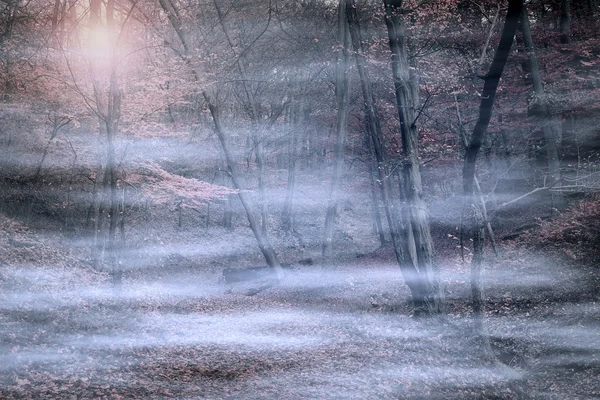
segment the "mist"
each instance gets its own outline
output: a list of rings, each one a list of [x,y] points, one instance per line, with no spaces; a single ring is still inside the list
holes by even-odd
[[[206,2],[65,0],[0,1],[0,399],[104,398],[109,399],[600,399],[600,148],[599,53],[597,40],[599,5],[594,1],[509,2],[362,2],[351,0],[210,1]]]
[[[224,383],[200,388],[198,393],[189,387],[179,393],[183,396],[242,396],[246,398],[270,398],[268,388],[279,387],[287,397],[299,393],[308,398],[354,398],[357,392],[379,398],[417,398],[421,389],[448,398],[459,398],[487,387],[504,387],[508,390],[523,390],[528,379],[537,376],[549,376],[563,369],[597,368],[600,352],[599,306],[593,302],[546,302],[546,319],[538,315],[492,313],[487,323],[488,331],[502,357],[512,357],[507,366],[480,366],[477,355],[456,351],[469,348],[470,317],[449,311],[448,320],[441,325],[411,317],[402,280],[398,265],[388,264],[367,271],[354,263],[330,268],[308,267],[287,271],[283,283],[269,292],[250,297],[243,295],[240,287],[223,283],[217,274],[172,274],[171,278],[141,282],[127,281],[117,294],[108,279],[97,279],[86,284],[76,274],[57,267],[20,267],[3,274],[3,282],[11,282],[11,290],[3,290],[0,306],[3,321],[0,333],[2,347],[1,366],[4,389],[21,390],[28,388],[21,375],[46,376],[80,385],[105,384],[128,391],[127,376],[149,374],[162,360],[175,369],[167,373],[196,374],[200,380],[209,379],[212,369],[233,368],[231,378],[222,377]],[[554,265],[542,274],[532,275],[499,268],[485,273],[487,290],[520,301],[537,301],[523,295],[542,289],[547,292],[565,289],[565,279],[558,265]],[[461,282],[468,303],[468,274],[467,270],[444,273],[446,284]],[[226,388],[230,378],[240,382],[230,394]],[[176,364],[184,361],[190,363],[191,373]],[[522,353],[504,346],[507,342],[522,349]],[[339,372],[338,362],[344,362],[343,372]],[[238,359],[247,360],[248,364],[236,364]]]

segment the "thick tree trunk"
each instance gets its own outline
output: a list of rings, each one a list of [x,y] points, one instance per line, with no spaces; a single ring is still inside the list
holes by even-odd
[[[484,88],[482,92],[478,118],[469,144],[466,149],[463,171],[463,187],[465,199],[471,214],[470,219],[473,238],[473,255],[471,269],[472,302],[474,317],[474,323],[476,331],[484,340],[484,349],[491,354],[488,340],[484,330],[484,297],[481,282],[481,277],[484,242],[484,220],[481,208],[476,200],[475,191],[475,180],[476,160],[482,144],[482,140],[491,118],[497,88],[510,52],[518,25],[523,4],[523,0],[510,0],[506,18],[500,41],[488,73],[484,78]]]
[[[344,152],[347,133],[349,97],[349,92],[348,88],[349,84],[348,68],[349,50],[349,38],[348,25],[346,19],[346,4],[347,0],[340,0],[338,8],[338,43],[341,47],[338,53],[336,72],[337,124],[334,167],[329,198],[326,214],[322,250],[323,266],[329,266],[332,260],[332,243],[335,224],[338,212],[339,188],[341,182],[344,165]]]
[[[16,91],[16,85],[12,70],[13,60],[11,46],[9,46],[5,52],[5,82],[4,92],[2,97],[3,101],[7,102],[11,100],[11,95]],[[7,18],[5,31],[0,38],[0,45],[7,41],[12,40],[14,25],[18,18],[19,2],[17,1],[8,2],[6,13]]]
[[[355,55],[356,64],[360,80],[364,103],[366,132],[370,135],[367,142],[372,143],[376,162],[376,170],[386,217],[388,224],[397,261],[402,268],[404,265],[406,241],[402,239],[399,225],[396,219],[396,213],[390,190],[389,171],[387,163],[387,155],[383,139],[378,109],[374,100],[370,78],[368,73],[367,64],[363,49],[359,23],[356,11],[356,4],[355,0],[350,0],[347,9],[349,28]],[[410,268],[406,270],[401,268],[407,278],[407,283],[413,292],[413,298],[418,289],[417,285],[413,285],[413,279],[416,275],[416,271]]]
[[[422,302],[423,313],[434,314],[443,312],[443,286],[440,278],[439,267],[436,262],[434,252],[426,206],[422,198],[422,186],[418,155],[418,136],[415,117],[416,99],[414,95],[415,88],[411,83],[411,76],[406,45],[405,28],[401,10],[402,0],[384,0],[386,12],[385,18],[392,57],[392,68],[403,149],[403,189],[407,208],[405,212],[408,236],[412,230],[416,259],[404,261],[412,263],[418,273],[418,277],[424,290]],[[413,245],[409,242],[409,249]]]

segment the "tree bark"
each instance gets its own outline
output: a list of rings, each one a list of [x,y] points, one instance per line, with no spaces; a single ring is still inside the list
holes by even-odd
[[[474,179],[475,193],[479,201],[479,204],[483,220],[486,226],[487,231],[495,254],[498,255],[498,252],[496,244],[495,235],[488,217],[486,203],[477,177],[475,174]],[[459,134],[465,149],[468,147],[468,142],[464,128],[461,115],[457,96],[455,95],[456,112],[459,126]]]
[[[542,131],[545,142],[549,181],[549,185],[553,185],[560,180],[560,165],[558,155],[557,145],[558,139],[556,134],[556,130],[550,116],[542,82],[540,70],[530,27],[529,19],[526,6],[523,7],[520,19],[520,27],[528,57],[528,62],[535,96],[532,105],[530,103],[529,112],[540,120],[542,127]]]
[[[348,0],[339,0],[338,11],[338,43],[340,47],[338,54],[336,69],[337,124],[334,167],[328,204],[326,214],[322,250],[323,266],[329,266],[332,260],[332,243],[335,224],[338,213],[339,188],[341,182],[344,165],[344,153],[347,133],[349,98],[349,81],[348,70],[349,48],[350,44],[349,39],[348,25],[346,19],[346,4]]]
[[[403,149],[403,191],[407,208],[404,212],[406,220],[406,236],[410,241],[411,233],[414,244],[409,242],[409,248],[414,247],[416,259],[406,259],[405,263],[411,263],[418,274],[418,278],[423,289],[421,309],[428,314],[437,314],[443,312],[443,286],[440,278],[439,267],[436,261],[434,252],[426,206],[422,198],[422,186],[418,155],[418,133],[416,128],[415,111],[417,103],[414,93],[417,89],[411,82],[411,74],[408,59],[404,21],[402,15],[402,0],[384,0],[386,12],[385,16],[390,48],[392,55],[392,66],[398,115],[400,122],[400,131]]]
[[[560,28],[560,39],[561,43],[566,44],[570,43],[571,39],[570,35],[571,21],[571,4],[570,0],[562,0],[561,3]]]
[[[482,140],[491,118],[496,92],[511,49],[523,6],[523,0],[509,0],[509,6],[500,41],[488,73],[484,78],[484,88],[482,92],[478,118],[469,144],[466,149],[463,171],[463,187],[465,199],[471,212],[471,229],[473,237],[473,256],[471,266],[472,307],[473,307],[475,331],[484,339],[485,348],[489,350],[489,340],[485,337],[483,312],[484,304],[484,297],[481,282],[481,277],[484,242],[484,220],[481,208],[475,198],[475,178],[476,160],[482,144]]]
[[[16,89],[16,84],[14,78],[12,69],[13,63],[12,51],[9,46],[6,50],[5,67],[5,86],[2,98],[6,102],[10,101],[12,95]],[[14,27],[18,17],[19,3],[18,1],[13,1],[8,3],[6,13],[7,15],[6,28],[0,38],[0,45],[7,41],[12,40]]]

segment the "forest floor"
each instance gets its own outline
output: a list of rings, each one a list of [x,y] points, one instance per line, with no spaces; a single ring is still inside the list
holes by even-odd
[[[150,253],[140,266],[152,261],[157,267],[154,273],[141,267],[125,276],[121,291],[115,291],[106,272],[92,270],[84,261],[79,248],[64,244],[59,236],[42,232],[5,216],[0,217],[0,399],[136,398],[269,399],[600,399],[600,270],[593,252],[594,240],[581,242],[581,237],[591,234],[580,224],[574,232],[571,224],[579,218],[593,223],[588,214],[580,215],[581,207],[555,222],[539,222],[536,232],[500,242],[500,256],[489,253],[485,269],[486,323],[496,361],[485,360],[471,331],[469,265],[456,249],[457,236],[437,225],[433,233],[447,245],[440,246],[439,259],[447,296],[447,315],[440,321],[412,317],[408,292],[389,246],[377,247],[372,240],[339,253],[336,265],[326,268],[308,265],[308,257],[318,257],[318,248],[289,251],[285,278],[280,285],[247,296],[256,283],[225,284],[221,273],[231,260],[226,257],[213,259],[207,250],[203,269],[183,251],[184,245],[175,253],[159,257]],[[240,241],[252,246],[252,240],[221,230],[205,234],[223,241],[216,253]],[[350,232],[356,241],[362,228]],[[575,234],[574,242],[565,241]]]

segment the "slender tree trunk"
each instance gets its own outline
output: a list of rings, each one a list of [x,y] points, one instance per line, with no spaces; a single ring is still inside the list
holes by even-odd
[[[570,43],[571,39],[570,35],[571,23],[571,0],[562,0],[561,3],[560,28],[560,39],[561,43],[566,44]]]
[[[480,212],[484,222],[495,254],[498,254],[494,232],[488,217],[486,203],[476,174],[473,179],[474,179],[475,194],[479,202]],[[461,138],[465,150],[468,146],[468,142],[464,128],[461,115],[457,96],[455,96],[456,111],[459,127],[459,134]]]
[[[71,198],[73,183],[75,179],[77,163],[78,159],[78,155],[70,141],[68,141],[70,147],[73,153],[73,160],[71,166],[71,170],[69,176],[68,186],[66,200],[65,230],[70,233],[73,226],[73,217],[74,211],[71,207]]]
[[[381,246],[385,245],[385,233],[383,228],[380,210],[379,205],[380,201],[379,200],[380,196],[378,192],[379,185],[376,186],[375,181],[374,174],[374,168],[376,168],[376,164],[373,163],[370,156],[368,161],[369,165],[369,172],[368,170],[371,195],[371,203],[373,223],[373,229],[374,233],[378,236]],[[371,154],[370,137],[371,136],[367,137],[368,140],[366,146]]]
[[[217,107],[205,90],[202,95],[207,103],[212,116],[216,132],[222,147],[234,187],[239,191],[238,196],[246,212],[250,227],[255,236],[259,247],[268,265],[272,267],[278,279],[282,278],[282,270],[275,253],[267,237],[264,233],[255,217],[251,201],[244,190],[245,188],[241,181],[241,177],[238,171],[236,162],[229,149],[225,132],[221,125],[219,112]]]
[[[3,101],[8,102],[10,99],[16,88],[12,68],[13,62],[11,46],[6,49],[5,68],[5,86],[3,96]],[[2,44],[6,41],[10,41],[13,36],[14,25],[18,17],[17,13],[18,11],[19,1],[13,1],[8,3],[6,12],[7,16],[6,28],[0,39],[0,44]]]
[[[111,268],[113,284],[115,288],[119,289],[122,281],[122,271],[118,257],[120,253],[119,243],[116,238],[117,229],[119,220],[119,202],[117,196],[117,176],[114,144],[118,130],[121,108],[121,95],[116,73],[116,45],[113,41],[111,48],[109,88],[106,120],[107,136],[107,174],[109,179],[110,189],[110,201],[108,242],[109,260]],[[109,32],[114,32],[116,28],[114,20],[114,10],[115,4],[114,0],[107,0],[106,13],[107,27]]]
[[[253,90],[249,82],[242,56],[236,55],[235,47],[224,19],[224,16],[218,3],[218,0],[212,0],[217,12],[220,24],[236,60],[245,95],[248,101],[250,107],[252,124],[251,128],[254,145],[254,149],[255,157],[258,168],[259,208],[261,216],[261,226],[266,236],[267,232],[267,223],[268,219],[267,212],[265,186],[265,173],[263,141],[262,142],[260,120],[261,120]]]
[[[107,153],[107,145],[103,141],[106,137],[106,122],[100,115],[104,113],[100,108],[103,103],[101,97],[98,79],[96,75],[95,65],[90,63],[90,73],[94,88],[94,94],[96,102],[98,106],[98,115],[99,127],[97,139],[98,163],[96,166],[94,186],[92,193],[92,199],[89,212],[88,212],[93,230],[93,240],[91,252],[91,258],[94,269],[99,269],[103,261],[104,250],[105,246],[104,229],[107,206],[107,198],[108,176],[106,171],[106,164],[103,160]],[[100,23],[101,5],[101,0],[90,0],[88,20],[88,27],[90,34],[89,40],[94,41],[94,32],[98,27]],[[103,148],[104,156],[101,153]]]
[[[336,87],[337,113],[337,124],[334,167],[325,221],[322,250],[323,266],[329,266],[332,261],[332,243],[336,219],[338,214],[339,190],[344,167],[344,153],[347,134],[349,95],[348,87],[349,85],[348,66],[349,52],[349,38],[348,25],[346,19],[346,0],[340,0],[338,7],[338,43],[341,47],[338,53],[336,69]]]
[[[89,227],[91,228],[92,238],[92,243],[91,256],[92,264],[95,269],[99,269],[102,258],[104,217],[105,215],[105,171],[103,163],[103,157],[101,152],[104,147],[100,131],[96,139],[96,148],[98,160],[96,167],[92,192],[92,197],[88,214]],[[103,130],[101,124],[99,131]]]
[[[472,135],[471,140],[466,150],[463,171],[463,186],[465,198],[471,215],[470,219],[473,238],[473,256],[471,266],[472,305],[473,309],[475,330],[484,339],[484,348],[488,354],[491,354],[489,340],[485,334],[484,325],[484,297],[481,282],[481,278],[484,242],[484,218],[475,196],[475,180],[476,160],[481,147],[483,137],[490,121],[497,89],[512,46],[523,4],[523,0],[510,0],[506,18],[500,41],[488,73],[484,78],[484,86],[481,96],[481,101],[479,109],[479,116]]]
[[[405,28],[402,13],[402,0],[384,0],[386,12],[385,18],[392,57],[392,68],[403,149],[403,187],[406,204],[408,209],[405,213],[406,217],[407,231],[412,231],[416,259],[406,259],[405,262],[411,262],[417,272],[424,291],[422,295],[422,312],[429,314],[443,313],[443,288],[437,263],[435,258],[426,206],[422,198],[422,186],[418,155],[418,133],[416,128],[415,111],[417,100],[414,96],[415,89],[411,83],[411,76],[406,45]],[[409,248],[413,247],[410,242]]]
[[[254,234],[260,249],[268,265],[272,267],[278,279],[283,275],[282,270],[275,253],[270,243],[268,238],[261,228],[260,224],[256,220],[251,201],[245,193],[237,167],[237,163],[230,151],[225,132],[221,125],[219,111],[217,105],[211,98],[206,90],[202,90],[202,95],[208,105],[219,141],[222,147],[233,184],[239,191],[238,195],[246,213],[251,229]],[[177,10],[173,4],[167,0],[158,0],[161,6],[167,15],[170,23],[180,40],[187,60],[189,61],[190,51],[190,46],[180,18]],[[198,81],[200,74],[192,66],[192,72],[196,81]]]
[[[233,203],[234,201],[233,194],[231,194],[227,196],[227,200],[225,202],[223,220],[223,227],[227,228],[228,229],[233,229],[232,221],[233,213]]]
[[[492,20],[491,25],[485,40],[484,44],[478,64],[478,73],[483,75],[483,66],[486,59],[488,47],[491,39],[493,35],[500,11],[500,4],[498,4],[497,9]]]
[[[523,10],[521,14],[520,25],[524,43],[528,56],[528,61],[535,97],[533,104],[530,103],[529,112],[540,120],[542,127],[542,131],[545,143],[549,182],[548,185],[555,185],[560,179],[560,166],[557,147],[558,140],[555,125],[551,119],[546,100],[537,57],[535,51],[535,46],[533,40],[526,6],[523,6]]]
[[[126,204],[126,186],[123,186],[122,191],[121,199],[119,205],[119,241],[120,239],[118,250],[119,250],[118,259],[123,261],[124,256],[124,252],[126,248],[126,214],[125,210]],[[122,274],[122,270],[118,271]]]
[[[282,220],[284,229],[290,232],[294,232],[293,203],[293,198],[295,190],[296,177],[296,173],[298,137],[297,131],[299,128],[299,116],[302,112],[303,106],[301,102],[297,107],[294,103],[293,98],[288,111],[287,123],[289,130],[287,141],[287,152],[288,156],[287,159],[287,175],[286,197],[284,203],[282,214]]]
[[[55,138],[60,130],[71,122],[71,119],[66,117],[55,117],[51,120],[53,124],[51,133],[47,143],[44,149],[41,159],[38,164],[36,171],[34,180],[38,179],[41,173],[42,167],[43,169],[43,164],[47,156],[50,146],[52,142]]]

